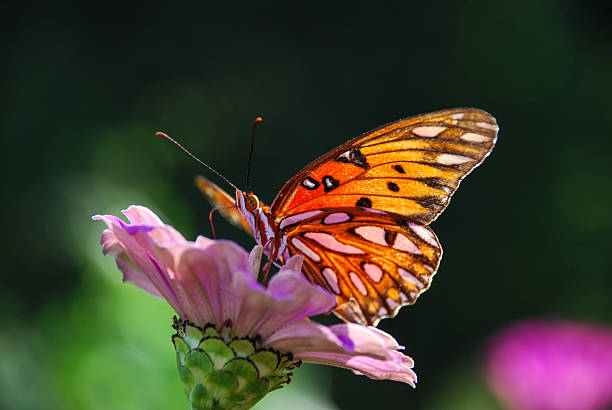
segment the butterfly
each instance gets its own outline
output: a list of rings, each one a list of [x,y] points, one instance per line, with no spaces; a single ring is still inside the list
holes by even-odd
[[[336,295],[337,303],[334,313],[344,321],[376,326],[381,318],[394,317],[402,306],[414,303],[419,295],[428,289],[440,263],[442,251],[439,241],[428,225],[442,213],[462,179],[486,158],[496,143],[498,128],[495,118],[484,111],[472,108],[457,108],[419,115],[392,122],[349,141],[320,157],[301,170],[286,183],[269,206],[265,205],[252,193],[237,189],[234,197],[203,177],[196,177],[197,185],[207,198],[230,221],[253,235],[257,243],[262,245],[269,261],[281,266],[291,255],[304,255],[303,273],[307,279]]]

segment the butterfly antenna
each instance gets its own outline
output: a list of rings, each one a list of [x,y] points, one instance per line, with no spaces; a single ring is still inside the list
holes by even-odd
[[[246,183],[246,187],[245,192],[249,192],[250,180],[250,175],[252,158],[254,149],[255,133],[256,128],[257,124],[263,121],[262,117],[257,117],[254,121],[252,131],[252,138],[249,157],[248,164]]]
[[[228,184],[235,189],[237,190],[239,189],[226,178],[217,171],[207,164],[202,161],[190,152],[185,148],[178,142],[166,134],[162,132],[156,132],[155,135],[163,138],[168,140],[177,146],[189,156],[200,164],[207,168],[222,179]]]

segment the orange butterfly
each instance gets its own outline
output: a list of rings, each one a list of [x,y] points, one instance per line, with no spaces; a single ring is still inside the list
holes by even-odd
[[[495,118],[483,111],[471,108],[461,108],[435,112],[399,120],[364,134],[340,146],[309,164],[286,183],[270,206],[264,206],[253,193],[236,190],[235,198],[201,176],[195,180],[203,193],[232,222],[250,232],[272,262],[281,264],[294,254],[304,255],[303,273],[311,281],[337,295],[337,306],[334,311],[341,319],[375,326],[381,318],[394,317],[402,306],[414,303],[419,295],[428,289],[440,262],[442,251],[436,235],[428,226],[446,207],[462,179],[485,159],[496,143],[498,127]]]

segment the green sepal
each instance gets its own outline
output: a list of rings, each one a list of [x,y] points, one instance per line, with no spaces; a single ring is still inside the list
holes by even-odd
[[[235,357],[233,350],[220,338],[214,337],[210,337],[204,339],[198,346],[201,350],[206,352],[214,363],[214,367],[218,369],[223,367],[227,362]]]
[[[221,336],[214,326],[210,325],[207,325],[204,329],[204,336],[209,337],[213,337],[220,338]]]
[[[277,352],[269,350],[261,350],[256,352],[249,356],[249,360],[253,361],[258,370],[260,376],[263,377],[268,376],[274,373],[280,363],[280,356]]]
[[[184,363],[185,358],[188,353],[189,353],[190,349],[186,342],[183,339],[177,335],[173,335],[172,339],[175,349],[177,353],[177,359],[179,363],[180,364]]]
[[[233,394],[231,393],[237,394],[239,384],[236,376],[229,372],[224,370],[216,370],[211,372],[206,379],[205,384],[213,398],[218,402],[224,402]]]
[[[209,324],[202,328],[190,322],[177,320],[173,326],[178,332],[171,338],[176,351],[179,374],[192,409],[249,409],[271,391],[281,388],[291,380],[291,371],[302,363],[294,360],[290,354],[282,354],[272,349],[261,346],[260,338],[232,337],[231,322],[224,323],[220,330]]]
[[[223,369],[232,373],[237,377],[240,389],[248,383],[258,378],[258,371],[254,364],[247,359],[238,357],[226,363]]]
[[[208,355],[204,351],[198,350],[193,350],[188,354],[184,363],[184,366],[190,370],[194,377],[198,380],[202,380],[206,375],[212,371],[214,367],[212,361]]]
[[[211,409],[213,405],[213,400],[210,395],[207,389],[201,384],[198,384],[193,387],[193,389],[187,394],[192,410],[200,410]]]
[[[202,330],[195,326],[187,323],[183,330],[184,335],[183,338],[184,340],[191,349],[193,349],[197,347],[203,337]]]
[[[229,345],[235,353],[237,357],[245,358],[249,356],[255,352],[255,347],[251,340],[242,338],[244,339],[235,339],[231,341]]]

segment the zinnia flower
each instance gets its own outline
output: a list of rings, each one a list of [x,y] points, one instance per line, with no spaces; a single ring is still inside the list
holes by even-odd
[[[486,363],[486,371],[489,384],[500,400],[510,409],[533,410],[591,410],[612,408],[612,329],[581,323],[535,320],[515,324],[501,331],[491,341]]]
[[[262,253],[262,246],[256,246],[250,254],[233,242],[225,240],[212,240],[199,236],[195,242],[188,241],[173,228],[165,224],[148,208],[131,205],[124,213],[130,224],[112,215],[96,215],[92,219],[104,221],[108,228],[102,235],[103,254],[113,254],[126,282],[131,282],[151,294],[165,299],[181,318],[174,323],[177,334],[173,337],[180,375],[192,408],[249,408],[270,391],[290,381],[291,371],[303,361],[343,367],[375,379],[390,379],[414,385],[416,381],[412,359],[399,351],[403,348],[388,334],[375,328],[354,324],[339,324],[327,326],[308,320],[309,316],[330,312],[335,307],[336,297],[306,280],[301,273],[302,256],[294,256],[272,277],[267,288],[257,281]]]

